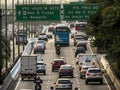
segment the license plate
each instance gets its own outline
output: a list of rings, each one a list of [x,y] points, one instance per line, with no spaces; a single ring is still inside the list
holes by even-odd
[[[66,85],[62,85],[63,88],[67,88],[67,86]]]

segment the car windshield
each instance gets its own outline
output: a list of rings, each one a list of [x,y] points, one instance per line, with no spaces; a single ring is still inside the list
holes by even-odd
[[[71,82],[68,80],[59,80],[58,83],[61,84],[69,84]]]

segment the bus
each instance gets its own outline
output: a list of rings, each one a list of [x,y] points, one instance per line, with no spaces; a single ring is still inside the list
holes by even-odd
[[[87,22],[76,22],[75,25],[75,30],[84,32],[87,24]]]
[[[70,28],[65,24],[59,24],[55,26],[54,33],[54,45],[60,44],[58,45],[62,46],[69,46],[69,38]]]

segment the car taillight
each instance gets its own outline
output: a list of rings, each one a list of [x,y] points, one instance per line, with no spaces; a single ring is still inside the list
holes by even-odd
[[[100,74],[99,72],[99,76],[103,76],[103,75],[102,71]]]
[[[92,65],[95,65],[95,62],[92,62]]]
[[[86,75],[89,76],[91,74],[87,72]]]
[[[81,71],[81,67],[79,67],[79,71]]]
[[[64,70],[60,69],[59,72],[62,72]]]
[[[83,69],[81,68],[80,72],[82,72]]]
[[[58,87],[60,85],[56,84],[55,86]]]

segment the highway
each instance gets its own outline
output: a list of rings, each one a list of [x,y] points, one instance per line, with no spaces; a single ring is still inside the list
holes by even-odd
[[[102,85],[101,85],[98,83],[91,83],[88,85],[85,84],[85,80],[84,79],[80,79],[78,68],[78,67],[75,63],[74,53],[75,49],[74,51],[75,48],[73,44],[73,40],[71,38],[70,42],[70,46],[68,47],[62,47],[61,49],[61,53],[59,57],[57,56],[56,56],[54,44],[54,40],[52,39],[50,39],[47,43],[47,47],[44,55],[43,53],[42,56],[46,65],[46,75],[40,74],[39,75],[43,81],[42,88],[42,90],[49,90],[51,86],[54,86],[54,82],[57,80],[58,76],[58,72],[56,71],[57,72],[52,72],[51,67],[51,63],[53,60],[53,59],[57,58],[64,57],[64,60],[68,63],[66,64],[71,64],[74,68],[74,78],[69,77],[71,78],[70,79],[73,83],[73,90],[74,90],[75,87],[78,87],[78,90],[110,90],[108,85],[106,81],[107,80],[104,80],[104,84]],[[20,77],[19,77],[18,81],[14,89],[13,89],[12,85],[10,89],[9,87],[9,90],[35,90],[34,87],[33,79],[25,79],[23,82]],[[88,45],[88,49],[86,53],[92,53],[90,48],[89,47],[89,43]]]

